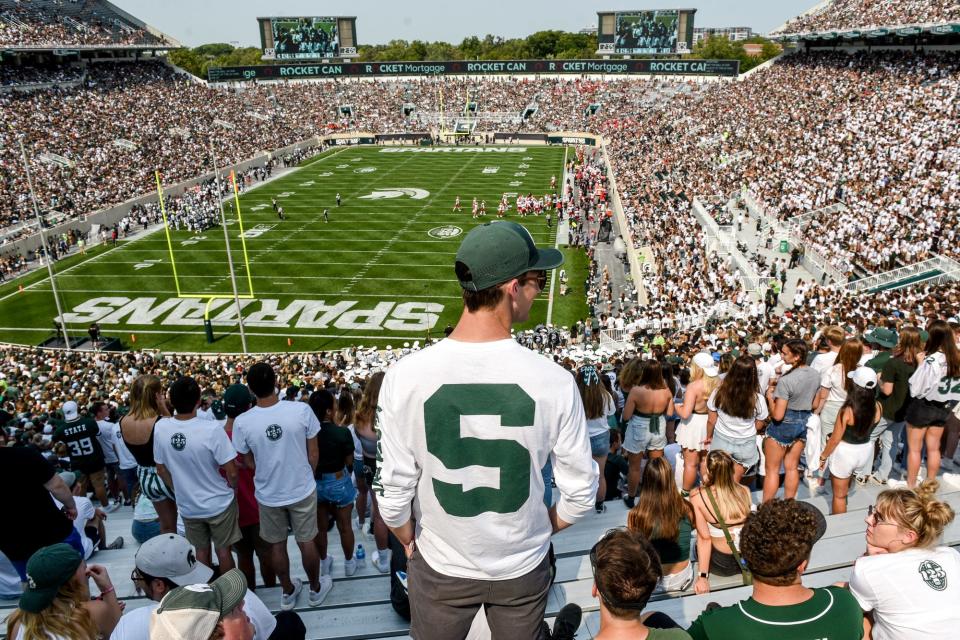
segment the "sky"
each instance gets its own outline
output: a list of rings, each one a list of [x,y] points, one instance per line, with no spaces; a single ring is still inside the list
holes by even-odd
[[[357,39],[359,44],[383,44],[392,39],[459,42],[466,36],[492,34],[507,38],[522,37],[541,30],[556,29],[574,32],[589,26],[597,27],[597,11],[612,10],[698,8],[694,26],[705,27],[747,26],[759,33],[766,33],[817,4],[817,0],[701,0],[695,2],[646,0],[625,2],[548,0],[484,0],[478,3],[430,0],[408,0],[404,2],[385,2],[381,0],[356,0],[322,3],[311,0],[111,0],[114,4],[190,47],[213,42],[233,43],[239,46],[260,46],[256,18],[274,16],[357,16]]]

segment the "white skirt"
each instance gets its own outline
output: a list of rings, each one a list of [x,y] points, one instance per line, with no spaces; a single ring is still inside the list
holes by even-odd
[[[688,420],[681,421],[676,430],[676,442],[684,449],[702,451],[707,450],[703,442],[706,438],[707,434],[707,427],[708,415],[693,413]]]

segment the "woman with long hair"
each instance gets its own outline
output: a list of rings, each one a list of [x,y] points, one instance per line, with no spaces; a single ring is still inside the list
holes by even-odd
[[[820,375],[806,364],[809,347],[803,340],[795,339],[783,343],[781,354],[784,364],[791,367],[787,373],[771,379],[765,394],[771,421],[767,426],[763,445],[765,460],[765,473],[763,489],[763,502],[774,498],[779,488],[779,472],[782,464],[785,470],[784,489],[784,498],[795,498],[799,485],[799,463],[804,447],[808,419],[812,413],[814,399],[820,387]]]
[[[845,341],[841,346],[836,358],[836,362],[821,375],[821,385],[814,402],[814,413],[821,416],[821,449],[825,446],[827,439],[832,432],[840,409],[844,405],[848,393],[853,387],[853,381],[848,375],[856,369],[863,354],[863,344],[859,339],[853,338]]]
[[[152,375],[141,375],[133,381],[130,389],[128,414],[120,420],[118,427],[122,440],[138,464],[138,481],[141,493],[152,502],[159,518],[162,533],[176,533],[177,511],[173,490],[164,483],[157,473],[153,454],[154,426],[161,417],[171,416],[161,379]]]
[[[337,399],[337,405],[335,422],[349,430],[354,444],[354,455],[352,472],[357,490],[356,508],[357,528],[361,533],[365,525],[366,503],[366,494],[369,489],[366,484],[365,475],[363,471],[363,453],[362,445],[355,432],[356,400],[350,386],[343,386]]]
[[[30,578],[20,598],[17,609],[7,617],[7,638],[11,640],[92,640],[109,637],[119,620],[122,610],[107,570],[99,565],[86,565],[79,553],[68,545],[61,543],[38,549],[27,563],[27,573]],[[91,601],[87,578],[92,578],[101,594],[100,598]]]
[[[628,364],[621,373],[620,384],[622,388],[629,390],[623,413],[623,419],[628,421],[622,448],[628,453],[629,468],[627,492],[623,499],[628,508],[633,508],[640,479],[641,466],[644,454],[651,458],[661,457],[666,444],[665,417],[673,414],[673,395],[663,379],[660,362],[652,359],[642,361],[637,358]]]
[[[752,357],[744,355],[737,358],[717,389],[710,396],[707,403],[709,413],[705,443],[709,445],[711,451],[720,450],[728,452],[735,462],[734,481],[739,483],[745,472],[759,462],[759,452],[757,446],[757,432],[762,429],[768,416],[768,408],[759,388],[759,379],[756,363]]]
[[[832,487],[832,514],[845,513],[850,482],[852,475],[865,476],[873,465],[874,447],[870,436],[882,413],[882,407],[876,398],[877,376],[873,369],[863,366],[847,374],[853,385],[847,393],[847,398],[838,413],[833,431],[821,454],[819,467],[822,471],[829,465]]]
[[[734,544],[739,545],[739,534],[752,506],[749,490],[734,480],[734,469],[736,464],[728,452],[713,449],[706,456],[706,475],[702,485],[691,492],[690,501],[694,509],[697,534],[697,552],[699,573],[695,583],[696,594],[708,593],[710,589],[709,577],[711,573],[721,576],[734,576],[742,571],[727,540],[720,522],[722,518]]]
[[[909,390],[909,379],[915,371],[922,351],[922,342],[919,329],[913,326],[901,327],[898,336],[898,341],[890,359],[884,365],[880,377],[879,386],[881,401],[883,408],[883,416],[873,435],[880,443],[880,454],[877,470],[872,476],[878,484],[886,484],[898,456],[900,442],[905,423],[906,411],[910,403]],[[904,450],[904,464],[907,456]]]
[[[915,489],[892,489],[880,493],[874,506],[868,509],[866,534],[867,556],[859,558],[853,568],[848,587],[867,615],[867,621],[872,624],[872,638],[955,638],[960,627],[960,616],[957,605],[960,600],[960,553],[942,543],[943,530],[954,520],[955,512],[950,506],[935,496],[939,484],[934,480],[927,480]]]
[[[615,405],[612,395],[606,391],[600,379],[601,375],[593,364],[585,364],[577,372],[576,381],[584,407],[591,446],[591,454],[599,469],[599,485],[595,503],[597,513],[603,513],[606,487],[604,471],[610,444],[610,430],[608,418],[615,414]]]
[[[956,338],[950,326],[944,320],[934,320],[927,325],[926,356],[909,380],[910,392],[914,399],[906,412],[908,454],[906,485],[911,488],[916,485],[921,461],[922,448],[926,444],[927,466],[927,479],[934,479],[939,470],[941,461],[940,444],[946,421],[955,405],[960,401],[960,352],[956,345]]]
[[[682,489],[686,496],[695,485],[707,448],[704,442],[707,437],[707,422],[708,416],[707,401],[718,384],[718,370],[711,355],[705,352],[695,354],[690,364],[690,381],[684,393],[683,403],[675,406],[675,410],[681,421],[676,433],[676,441],[681,447],[684,464]]]
[[[355,431],[362,447],[365,481],[371,501],[371,514],[375,541],[378,551],[378,557],[372,560],[373,565],[383,574],[390,571],[390,551],[388,547],[388,530],[380,514],[375,494],[372,490],[373,479],[377,468],[377,442],[378,438],[375,427],[378,399],[384,376],[384,372],[376,372],[367,380],[355,417]]]
[[[690,561],[690,550],[691,534],[695,517],[692,505],[677,490],[672,468],[664,457],[649,460],[642,475],[642,490],[639,495],[635,507],[629,511],[627,518],[627,528],[641,533],[650,541],[657,552],[663,568],[663,576],[656,590],[663,592],[685,590],[693,581],[692,567]]]
[[[359,567],[354,556],[354,537],[351,518],[356,491],[346,467],[352,463],[354,450],[353,439],[348,430],[334,423],[335,401],[333,394],[325,389],[313,391],[309,399],[310,406],[321,425],[321,429],[317,437],[319,456],[315,471],[317,503],[318,534],[315,541],[320,555],[323,575],[330,575],[333,563],[333,558],[327,556],[327,535],[328,523],[331,516],[335,519],[344,556],[345,576],[352,576]]]

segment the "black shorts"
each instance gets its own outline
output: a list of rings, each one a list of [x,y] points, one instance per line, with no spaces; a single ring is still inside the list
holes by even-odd
[[[915,427],[940,427],[944,426],[952,410],[949,405],[945,406],[941,406],[925,399],[914,399],[908,407],[905,418],[908,426]]]

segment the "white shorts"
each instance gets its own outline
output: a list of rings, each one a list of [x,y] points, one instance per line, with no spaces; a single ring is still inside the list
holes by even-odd
[[[693,581],[693,567],[692,563],[688,563],[686,567],[676,574],[666,574],[661,577],[653,593],[676,592],[683,591],[687,589]]]
[[[866,475],[871,471],[874,457],[874,446],[873,442],[855,445],[841,441],[828,459],[828,465],[830,473],[837,478],[848,478],[855,474],[859,476]]]
[[[703,451],[708,448],[703,443],[707,435],[707,428],[708,414],[692,414],[689,419],[681,422],[676,430],[676,441],[684,449],[696,451]]]

